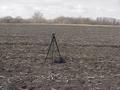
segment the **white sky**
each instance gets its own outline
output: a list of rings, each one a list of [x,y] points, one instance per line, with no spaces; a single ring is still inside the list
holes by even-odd
[[[80,17],[79,16],[85,17],[89,17],[93,18],[98,17],[111,17],[120,19],[120,0],[0,0],[0,17],[9,16],[14,16],[12,17],[21,16],[24,18],[28,18],[32,16],[34,12],[39,10],[43,13],[46,18],[54,18],[60,16]]]

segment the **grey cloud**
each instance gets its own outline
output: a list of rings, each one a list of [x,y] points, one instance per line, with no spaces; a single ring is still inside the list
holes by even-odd
[[[0,0],[0,16],[5,16],[9,15],[16,16],[21,16],[25,18],[31,17],[33,13],[37,10],[40,10],[43,14],[44,12],[45,17],[52,18],[62,15],[60,16],[72,16],[77,17],[81,16],[90,17],[95,18],[93,17],[106,16],[111,17],[120,18],[120,0]]]

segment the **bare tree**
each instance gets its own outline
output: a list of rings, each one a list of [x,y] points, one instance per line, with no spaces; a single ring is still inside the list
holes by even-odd
[[[23,18],[19,16],[15,18],[11,17],[12,16],[8,16],[1,18],[0,19],[0,23],[41,23],[56,24],[84,24],[99,25],[120,25],[120,21],[119,19],[104,17],[99,17],[95,19],[80,17],[67,17],[61,16],[54,19],[45,19],[43,15],[40,11],[36,11],[38,12],[35,12],[31,18],[27,19],[23,19]]]
[[[23,23],[24,21],[24,19],[22,17],[18,16],[15,18],[14,17],[14,22],[17,23]]]
[[[1,21],[3,23],[9,23],[13,22],[13,18],[11,16],[8,16],[1,18],[0,22]]]
[[[38,12],[35,12],[33,16],[32,15],[33,22],[38,23],[44,23],[45,21],[45,17],[44,19],[43,15],[40,11],[36,11]]]

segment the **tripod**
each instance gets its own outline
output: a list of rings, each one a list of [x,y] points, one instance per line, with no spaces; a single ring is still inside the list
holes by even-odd
[[[65,63],[65,61],[62,57],[59,49],[55,35],[55,33],[52,33],[52,37],[51,42],[49,46],[47,54],[45,60],[45,64],[48,58],[49,53],[50,55],[50,50],[51,52],[52,57],[51,55],[52,63]],[[56,55],[55,50],[55,45],[56,46],[56,50],[58,53],[58,57],[56,61],[55,59],[55,53]]]

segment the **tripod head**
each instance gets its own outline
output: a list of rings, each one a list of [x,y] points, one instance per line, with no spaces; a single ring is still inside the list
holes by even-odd
[[[52,36],[55,37],[55,33],[52,33]]]

